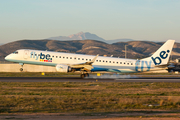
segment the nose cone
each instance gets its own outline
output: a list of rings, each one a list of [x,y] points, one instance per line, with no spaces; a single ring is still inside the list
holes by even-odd
[[[7,60],[8,61],[10,57],[8,54],[5,58],[5,60]]]

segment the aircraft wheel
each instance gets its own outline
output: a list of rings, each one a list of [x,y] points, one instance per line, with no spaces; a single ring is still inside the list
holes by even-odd
[[[23,68],[20,68],[21,73],[23,70]]]
[[[174,71],[171,69],[172,70],[168,70],[169,73],[173,73]]]
[[[86,72],[85,77],[89,77],[89,74],[87,73]]]
[[[85,74],[81,74],[81,78],[84,78],[85,76]]]

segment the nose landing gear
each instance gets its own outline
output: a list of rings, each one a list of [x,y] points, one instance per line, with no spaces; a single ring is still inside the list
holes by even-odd
[[[22,72],[23,71],[23,67],[24,63],[19,63],[21,66],[20,71]]]

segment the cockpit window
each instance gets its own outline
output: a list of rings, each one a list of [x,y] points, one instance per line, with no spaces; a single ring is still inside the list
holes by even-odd
[[[18,51],[14,51],[16,52],[13,52],[13,54],[18,54]]]

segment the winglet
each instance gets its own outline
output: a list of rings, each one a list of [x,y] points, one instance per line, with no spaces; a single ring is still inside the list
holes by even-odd
[[[98,53],[96,56],[97,57],[95,57],[90,61],[85,63],[85,64],[89,64],[90,65],[95,62],[95,61],[99,55]]]
[[[99,55],[98,53],[95,58],[94,57],[92,61],[89,61],[93,63],[94,63],[97,58]]]
[[[86,64],[86,66],[89,65],[92,67],[92,62],[93,64],[99,55],[98,53],[96,56],[97,57],[95,57],[90,61],[84,63],[71,65],[69,66],[74,67],[78,67],[76,66],[80,67],[84,67]]]

